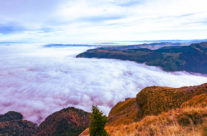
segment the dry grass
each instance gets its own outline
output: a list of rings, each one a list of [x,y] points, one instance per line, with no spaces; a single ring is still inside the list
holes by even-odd
[[[157,116],[147,116],[142,120],[139,122],[133,123],[128,125],[108,126],[106,128],[107,132],[112,136],[200,136],[204,135],[203,129],[205,129],[204,125],[207,120],[207,107],[197,107],[199,108],[193,107],[186,107],[179,109],[171,110],[168,112],[164,112],[160,114]]]
[[[126,125],[122,124],[121,125],[113,126],[109,125],[105,127],[110,136],[207,136],[207,107],[186,107],[184,108],[180,108],[171,110],[168,112],[164,112],[156,116],[147,116],[140,121]],[[87,128],[80,136],[89,136],[89,132]]]
[[[91,136],[89,135],[90,131],[89,133],[89,128],[85,129],[79,136]]]
[[[107,132],[112,136],[207,136],[207,84],[205,84],[198,86],[184,87],[180,88],[158,87],[148,87],[144,89],[136,95],[136,100],[133,98],[117,104],[111,111],[109,115],[109,121],[106,126]],[[87,130],[80,136],[89,136]],[[136,122],[138,118],[140,121]]]
[[[193,107],[191,106],[196,107],[197,106],[202,107],[206,107],[207,105],[207,93],[202,94],[197,96],[195,96],[191,99],[181,105],[181,107],[185,107],[188,106]]]
[[[108,117],[108,121],[107,125],[114,126],[122,124],[129,124],[137,121],[138,108],[137,107],[136,100],[135,98],[131,98],[124,101],[120,102],[115,106],[114,106],[110,112]]]
[[[157,115],[161,113],[162,112],[166,112],[169,110],[173,109],[178,108],[185,102],[193,98],[194,97],[202,94],[207,93],[207,84],[204,84],[199,86],[185,87],[179,88],[159,87],[156,86],[152,87],[148,87],[144,89],[139,93],[137,95],[136,100],[138,104],[140,109],[138,113],[139,120],[146,116],[149,115]]]

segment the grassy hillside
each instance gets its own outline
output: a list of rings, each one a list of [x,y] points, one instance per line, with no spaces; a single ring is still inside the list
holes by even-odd
[[[191,99],[185,102],[180,106],[185,107],[206,107],[207,105],[207,93],[202,94],[197,96],[195,96]]]
[[[207,84],[204,84],[199,86],[185,87],[179,88],[159,87],[148,87],[144,89],[139,93],[137,95],[136,100],[139,106],[138,118],[141,119],[145,116],[148,115],[157,115],[162,112],[165,111],[165,112],[171,109],[179,108],[182,104],[183,103],[189,100],[195,96],[205,93],[207,93]]]
[[[144,89],[139,93],[137,95],[136,100],[136,104],[138,111],[138,116],[139,121],[135,121],[131,123],[127,124],[120,123],[120,124],[116,123],[116,125],[107,125],[106,129],[111,136],[131,136],[129,135],[136,136],[164,136],[162,135],[169,136],[204,136],[207,131],[207,84],[203,84],[203,85],[187,87],[178,88],[160,87],[148,87]],[[119,103],[114,107],[116,110],[116,114],[120,113],[129,107],[125,106],[127,102],[124,103],[122,107]],[[134,111],[132,108],[130,112],[128,109],[127,118],[122,116],[120,120],[124,120],[128,118],[136,118],[137,116],[134,115]],[[115,108],[118,106],[120,108]]]
[[[167,112],[163,112],[160,114],[156,116],[150,115],[152,116],[147,116],[142,120],[139,122],[135,122],[127,125],[107,126],[106,129],[111,136],[206,136],[205,134],[205,130],[207,126],[206,124],[207,120],[207,107],[200,108],[193,107],[189,107],[187,108],[183,108],[173,109]]]
[[[139,122],[135,122],[128,124],[123,124],[111,126],[112,125],[107,125],[105,129],[106,129],[108,133],[112,136],[206,136],[207,132],[207,107],[186,107],[184,108],[179,108],[170,110],[167,112],[163,112],[160,114],[156,116],[152,115],[151,116],[147,116],[140,121]],[[87,129],[79,136],[89,136],[89,130]]]
[[[201,84],[203,85],[178,88],[162,87],[155,86],[151,87],[147,87],[137,94],[136,98],[126,99],[128,100],[120,102],[113,107],[109,115],[109,121],[106,126],[107,132],[112,136],[206,136],[207,132],[207,84]],[[89,136],[89,130],[87,129],[79,136]]]
[[[192,44],[189,46],[180,46],[166,47],[154,50],[152,50],[145,48],[134,48],[130,46],[118,47],[111,47],[92,49],[78,55],[77,57],[96,58],[110,58],[123,60],[127,60],[134,61],[140,63],[144,63],[151,66],[158,66],[167,71],[182,71],[184,70],[190,72],[203,73],[207,74],[207,43],[202,43]]]

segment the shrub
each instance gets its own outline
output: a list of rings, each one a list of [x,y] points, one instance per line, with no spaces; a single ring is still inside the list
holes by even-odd
[[[107,117],[100,111],[99,110],[97,106],[92,106],[91,122],[89,127],[90,135],[91,136],[109,136],[104,128],[107,121]]]

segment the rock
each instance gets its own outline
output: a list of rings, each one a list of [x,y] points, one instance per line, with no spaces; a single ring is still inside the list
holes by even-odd
[[[19,113],[14,111],[11,111],[3,115],[0,115],[0,122],[10,121],[17,120],[22,120],[23,119],[23,115]]]
[[[21,114],[17,112],[11,111],[3,115],[0,115],[0,135],[7,136],[30,136],[36,133],[37,126],[36,124],[29,121],[23,120],[22,121],[23,117],[22,114]]]

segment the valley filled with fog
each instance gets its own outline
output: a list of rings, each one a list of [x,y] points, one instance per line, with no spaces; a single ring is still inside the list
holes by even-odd
[[[0,113],[2,114],[8,111],[16,111],[21,113],[24,115],[25,119],[39,123],[45,119],[50,114],[56,111],[69,106],[73,106],[87,111],[91,111],[91,105],[98,105],[106,115],[116,103],[129,97],[135,97],[138,92],[145,87],[155,85],[177,87],[202,84],[207,82],[207,76],[196,74],[192,74],[185,72],[165,72],[159,68],[147,66],[143,64],[138,64],[134,62],[109,59],[98,59],[76,58],[74,57],[80,53],[83,52],[93,47],[80,47],[48,48],[38,45],[14,45],[8,46],[0,45],[0,89],[1,93],[0,98]]]

